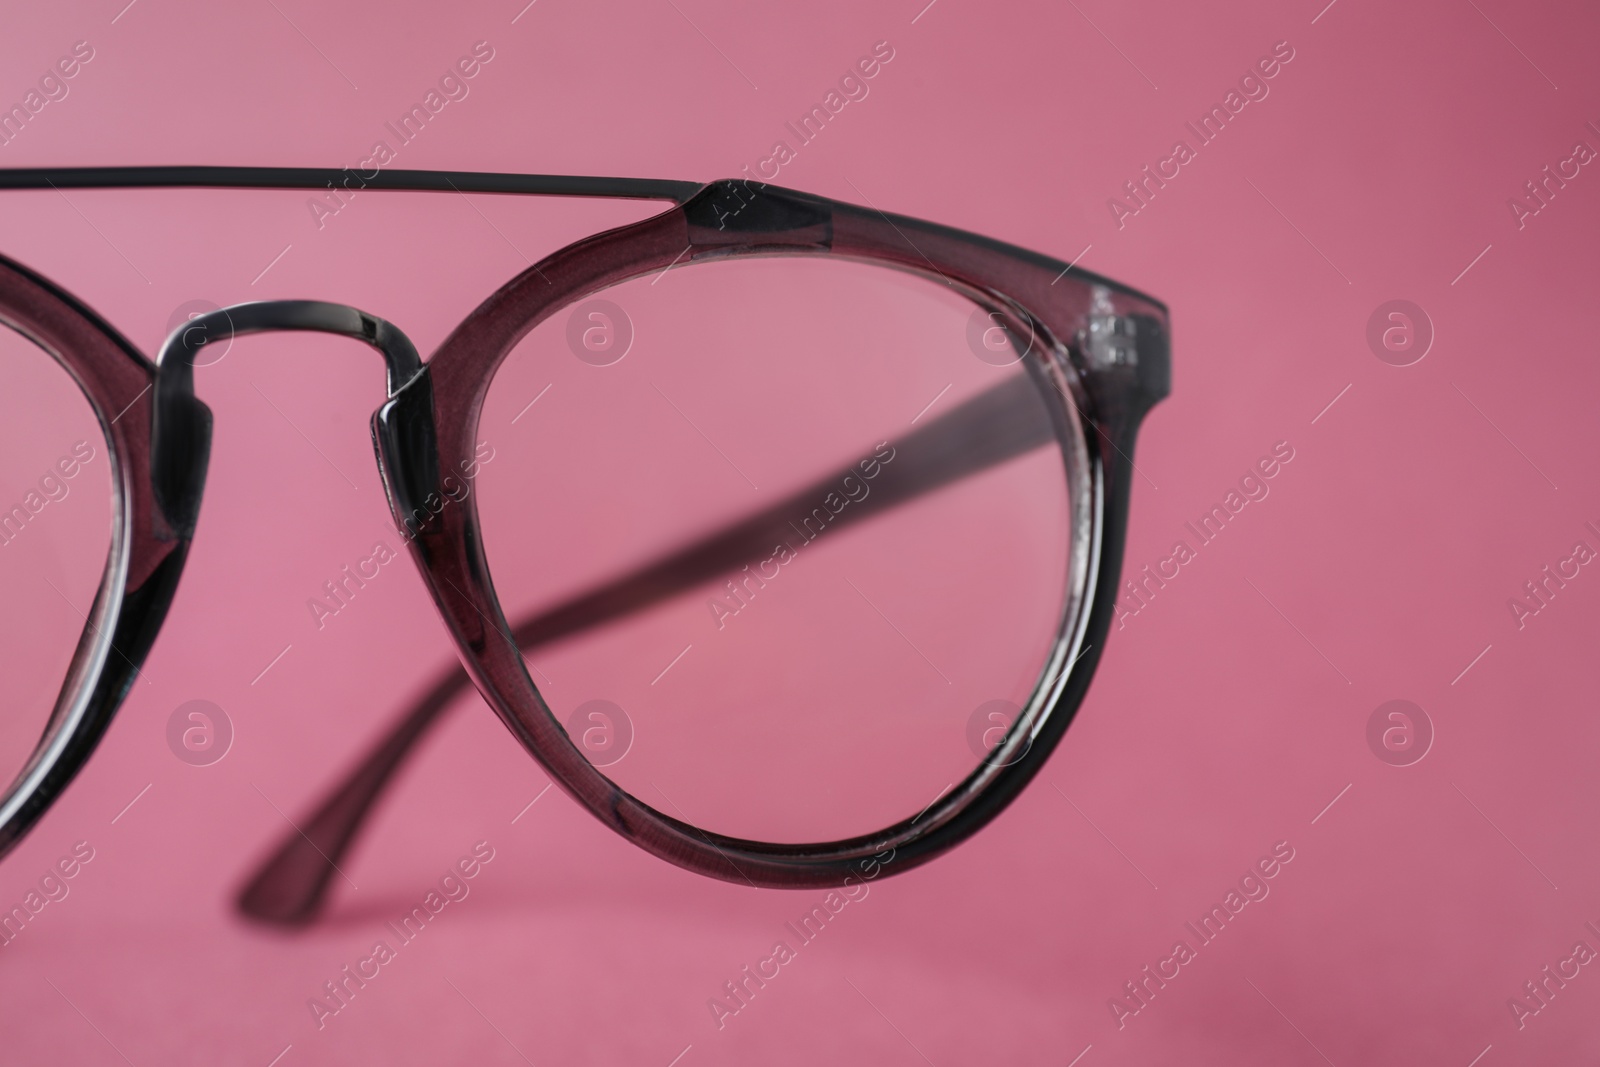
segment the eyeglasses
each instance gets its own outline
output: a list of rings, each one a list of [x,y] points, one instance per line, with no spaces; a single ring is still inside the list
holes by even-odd
[[[213,418],[195,395],[195,372],[237,336],[310,330],[363,341],[385,358],[389,393],[370,424],[394,529],[307,599],[308,626],[333,627],[408,547],[460,656],[248,883],[240,902],[247,914],[277,923],[309,920],[376,798],[415,745],[470,682],[557,784],[605,824],[652,854],[696,873],[761,887],[832,886],[908,870],[947,851],[993,820],[1042,767],[1079,707],[1113,621],[1139,422],[1169,388],[1168,315],[1157,301],[1064,262],[962,231],[763,184],[380,170],[361,189],[670,200],[664,213],[574,242],[512,278],[460,323],[426,363],[396,325],[349,305],[277,299],[204,311],[177,325],[152,363],[76,297],[21,264],[0,257],[0,353],[7,379],[0,429],[0,573],[11,604],[2,661],[13,692],[0,737],[1,774],[19,767],[0,804],[0,855],[15,846],[84,765],[135,679],[173,600],[201,510]],[[159,188],[349,189],[349,173],[329,170],[180,167],[0,171],[0,189]]]

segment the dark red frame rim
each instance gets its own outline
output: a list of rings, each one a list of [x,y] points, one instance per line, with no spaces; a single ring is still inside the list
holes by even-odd
[[[0,858],[14,848],[78,773],[102,737],[143,664],[173,598],[190,542],[158,505],[151,478],[150,399],[156,368],[112,327],[74,297],[24,266],[0,255],[0,322],[38,344],[76,380],[99,420],[112,465],[113,530],[105,571],[56,705],[39,745],[0,801]]]

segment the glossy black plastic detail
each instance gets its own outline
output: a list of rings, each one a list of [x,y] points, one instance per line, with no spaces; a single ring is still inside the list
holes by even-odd
[[[696,245],[709,246],[733,242],[753,250],[765,245],[750,246],[750,235],[782,235],[781,244],[786,246],[805,245],[826,249],[832,242],[832,211],[827,201],[807,194],[744,180],[724,180],[710,184],[683,207],[691,239]]]
[[[1169,395],[1171,390],[1171,376],[1170,337],[1166,324],[1151,316],[1143,315],[1127,316],[1136,326],[1135,346],[1139,363],[1139,380],[1144,394],[1152,406]]]
[[[193,536],[202,499],[209,462],[213,416],[207,406],[190,393],[170,393],[164,396],[158,391],[152,426],[151,479],[155,499],[174,535],[186,541]]]
[[[434,415],[432,381],[425,368],[373,414],[371,424],[374,444],[389,496],[391,511],[398,527],[413,540],[427,528],[430,519],[443,507]]]

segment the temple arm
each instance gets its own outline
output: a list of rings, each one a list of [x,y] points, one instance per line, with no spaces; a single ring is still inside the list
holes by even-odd
[[[402,716],[341,785],[286,839],[240,893],[240,910],[262,921],[289,924],[309,922],[320,908],[337,865],[351,845],[371,806],[410,751],[470,681],[459,664],[438,676],[422,698]],[[1056,434],[1036,382],[1021,374],[970,399],[902,439],[889,441],[895,457],[882,466],[865,496],[829,519],[827,530],[860,522],[958,480],[1052,442]],[[850,466],[812,484],[774,506],[516,623],[510,635],[524,652],[645,609],[772,553],[773,546],[798,532],[793,524],[810,515],[828,494],[840,492],[842,478],[862,473]]]

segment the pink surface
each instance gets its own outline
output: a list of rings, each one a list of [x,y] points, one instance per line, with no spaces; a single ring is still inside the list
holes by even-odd
[[[369,1063],[1048,1063],[1559,1064],[1598,1054],[1600,869],[1593,852],[1597,593],[1575,542],[1600,550],[1593,360],[1598,97],[1588,9],[1499,3],[1140,5],[821,4],[772,13],[699,0],[594,7],[561,2],[332,8],[291,0],[224,11],[139,2],[33,8],[0,39],[1,101],[18,100],[80,40],[93,55],[0,153],[0,164],[353,164],[479,40],[494,54],[394,165],[713,179],[773,158],[773,143],[880,40],[895,51],[861,98],[781,166],[780,183],[951,223],[1080,262],[1165,299],[1173,310],[1175,387],[1142,436],[1128,569],[1159,571],[1182,538],[1194,553],[1113,636],[1083,713],[1035,785],[984,834],[937,864],[875,884],[805,945],[786,932],[823,894],[762,892],[690,876],[632,849],[574,808],[546,779],[473,697],[410,767],[347,867],[326,923],[289,936],[244,925],[229,901],[250,865],[451,653],[416,574],[397,560],[319,632],[304,602],[389,532],[365,423],[383,388],[377,359],[331,338],[250,337],[197,377],[218,419],[210,486],[183,587],[145,673],[85,774],[0,869],[0,905],[21,902],[49,871],[76,873],[0,956],[5,1062],[257,1064]],[[495,286],[560,244],[646,212],[647,206],[365,193],[318,228],[301,194],[76,192],[0,196],[2,251],[58,280],[152,353],[180,304],[283,297],[347,300],[398,322],[426,353]],[[225,708],[236,736],[220,763],[188,766],[167,748],[168,717],[195,698]],[[1394,766],[1368,745],[1373,711],[1400,698],[1426,711],[1434,739],[1420,762]],[[1367,342],[1372,313],[1397,298],[1425,308],[1434,338],[1420,362],[1379,349]],[[1283,441],[1294,456],[1209,544],[1188,530]],[[720,1030],[706,1003],[781,940],[794,955]],[[454,899],[419,938],[371,964],[373,942],[432,889]],[[307,1002],[347,966],[378,973],[321,1029]],[[1209,144],[1189,129],[1241,84],[1237,113]],[[1234,889],[1237,912],[1212,942],[1189,931]],[[1524,591],[1546,566],[1569,576],[1541,606]],[[1147,166],[1166,183],[1141,205],[1123,190]],[[494,858],[439,889],[479,841]],[[1271,79],[1241,81],[1281,41]],[[1545,203],[1524,188],[1550,167]]]

